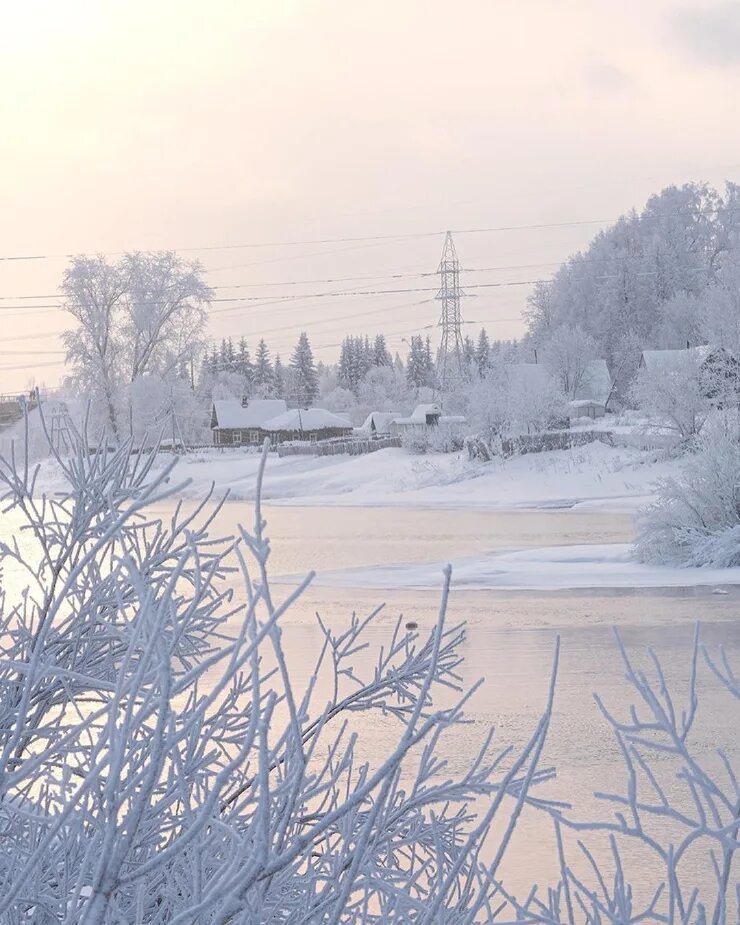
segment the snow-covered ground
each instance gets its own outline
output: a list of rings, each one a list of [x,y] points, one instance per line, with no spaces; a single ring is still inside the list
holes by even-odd
[[[497,551],[452,562],[453,570],[453,587],[466,590],[549,590],[615,588],[659,588],[734,585],[740,584],[740,568],[721,569],[675,568],[644,565],[634,561],[629,544],[550,546],[502,552]],[[441,581],[441,569],[438,563],[420,564],[416,563],[319,573],[315,580],[316,584],[332,587],[355,587],[385,589],[438,589]]]
[[[413,456],[400,449],[387,449],[360,457],[339,456],[318,458],[306,456],[269,457],[264,488],[264,501],[291,505],[380,506],[491,509],[572,507],[577,509],[634,510],[651,499],[655,480],[673,470],[675,462],[662,460],[655,454],[627,448],[613,448],[597,443],[570,450],[554,451],[485,463],[469,461],[465,453]],[[180,460],[172,476],[173,481],[192,480],[183,493],[189,497],[201,497],[213,481],[218,493],[228,489],[233,498],[253,499],[259,456],[235,451],[205,451]]]

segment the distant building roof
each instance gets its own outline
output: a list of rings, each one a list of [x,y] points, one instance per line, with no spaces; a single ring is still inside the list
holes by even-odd
[[[427,425],[427,420],[429,416],[436,418],[435,423],[444,424],[465,423],[465,417],[460,415],[452,415],[446,416],[442,415],[442,411],[440,405],[436,403],[420,404],[416,407],[411,415],[407,417],[395,418],[393,423],[399,425]]]
[[[379,412],[375,411],[370,413],[358,430],[369,432],[374,428],[376,432],[388,432],[391,422],[403,416],[400,411],[386,412]]]
[[[415,424],[426,425],[428,416],[432,416],[438,419],[441,418],[442,410],[439,404],[435,403],[425,403],[416,406],[412,414],[406,417],[400,417],[395,419],[394,423],[401,424]]]
[[[335,429],[352,430],[352,425],[348,420],[325,409],[317,408],[302,409],[294,408],[286,411],[269,420],[262,425],[265,430],[273,432],[282,431],[310,432],[326,429]]]
[[[701,364],[714,350],[710,345],[701,345],[695,347],[679,349],[659,349],[643,350],[640,365],[651,371],[662,371],[679,367],[682,362],[690,358]]]
[[[287,403],[282,399],[251,399],[244,406],[240,399],[221,399],[213,401],[213,408],[212,427],[220,429],[244,429],[262,427],[269,420],[287,411]]]
[[[604,402],[597,399],[576,399],[578,400],[573,400],[568,403],[570,408],[576,409],[588,407],[594,405],[604,407]]]

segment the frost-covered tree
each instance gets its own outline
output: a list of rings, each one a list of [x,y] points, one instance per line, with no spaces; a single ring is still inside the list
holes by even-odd
[[[488,336],[485,328],[481,328],[478,339],[475,352],[475,360],[478,372],[480,376],[484,375],[489,365],[491,348]]]
[[[423,387],[432,385],[434,380],[434,362],[429,339],[425,340],[419,335],[415,335],[410,338],[408,356],[406,362],[406,373],[407,379],[417,390]]]
[[[699,353],[693,350],[674,351],[668,361],[652,366],[642,366],[636,375],[632,389],[632,397],[640,409],[659,415],[665,425],[676,431],[681,438],[687,438],[699,433],[708,415],[711,405],[707,392],[707,381],[702,369],[702,359]]]
[[[122,334],[126,350],[128,379],[132,383],[137,377],[150,373],[166,377],[175,368],[182,358],[190,359],[199,354],[203,346],[203,334],[206,323],[206,307],[211,297],[211,291],[202,278],[202,269],[199,264],[185,261],[173,252],[144,253],[135,251],[122,257],[120,272],[126,284],[123,299]]]
[[[290,362],[290,367],[292,374],[292,386],[294,399],[302,404],[307,405],[314,403],[319,394],[318,379],[312,351],[306,332],[301,332]]]
[[[202,351],[206,317],[205,308],[212,293],[203,280],[200,265],[183,260],[170,252],[157,253],[130,253],[114,264],[101,257],[76,257],[65,272],[61,285],[63,309],[75,319],[77,327],[63,336],[77,391],[92,403],[92,413],[107,427],[114,438],[119,439],[125,430],[131,410],[127,392],[134,382],[150,375],[162,379],[177,377],[182,362],[194,362]]]
[[[254,387],[255,393],[258,397],[265,398],[273,394],[275,385],[274,380],[274,371],[270,356],[269,350],[264,339],[260,339],[255,354],[252,375],[252,380]]]
[[[475,344],[470,336],[465,336],[463,343],[462,359],[464,368],[468,374],[472,374],[473,371],[477,370],[476,353],[476,346]]]
[[[538,371],[539,375],[531,375],[534,366],[512,363],[513,356],[509,350],[492,353],[486,373],[463,386],[462,391],[466,400],[455,407],[466,414],[471,429],[492,444],[494,437],[509,437],[529,433],[537,433],[547,430],[564,418],[567,400],[556,379],[542,366]]]
[[[279,353],[275,356],[273,368],[274,392],[274,397],[279,398],[285,398],[285,373]]]
[[[735,206],[738,196],[736,187],[728,183],[724,197],[707,184],[687,184],[681,187],[670,187],[651,197],[642,211],[627,214],[609,228],[599,233],[584,252],[575,255],[560,267],[552,281],[535,287],[529,300],[529,331],[537,343],[545,343],[556,328],[578,326],[595,340],[599,351],[613,371],[620,365],[619,347],[633,337],[645,348],[659,346],[671,331],[671,323],[666,324],[664,305],[680,295],[700,296],[707,286],[712,284],[737,242],[740,225],[740,211]],[[666,344],[675,347],[685,346],[685,341]]]
[[[377,334],[374,341],[372,363],[376,367],[392,366],[392,359],[387,347],[385,338],[383,334]]]
[[[737,410],[714,416],[695,440],[690,452],[683,457],[679,474],[659,481],[657,498],[646,510],[640,520],[636,549],[641,561],[668,565],[726,567],[740,565],[740,426]]]
[[[103,257],[75,259],[65,272],[61,287],[64,308],[77,321],[77,328],[61,335],[67,352],[66,360],[73,370],[72,378],[78,389],[89,397],[95,408],[101,409],[103,419],[111,430],[113,437],[118,438],[121,424],[120,390],[127,377],[126,346],[121,328],[121,320],[127,283],[119,265],[111,265]]]
[[[703,341],[714,347],[723,347],[729,350],[736,358],[740,359],[740,267],[735,263],[728,263],[720,272],[716,281],[704,290],[699,301],[701,307],[698,314]]]
[[[574,399],[581,388],[588,385],[589,368],[598,355],[596,340],[579,326],[567,326],[563,325],[551,331],[544,345],[544,361],[557,381],[561,392],[570,399]]]
[[[253,375],[253,368],[250,353],[246,339],[242,336],[239,341],[236,353],[236,371],[245,378],[246,381],[251,382]]]

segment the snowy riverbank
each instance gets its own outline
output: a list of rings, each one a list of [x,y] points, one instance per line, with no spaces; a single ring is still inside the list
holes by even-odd
[[[632,511],[651,500],[656,479],[674,470],[675,462],[656,461],[656,454],[595,443],[581,448],[549,452],[484,463],[469,461],[464,453],[415,456],[394,448],[359,457],[269,457],[264,488],[265,502],[306,506],[391,506],[470,509],[559,508]],[[205,451],[180,460],[173,473],[173,481],[191,480],[182,493],[187,497],[202,497],[213,481],[219,494],[227,489],[233,498],[253,500],[259,459],[257,454]]]
[[[644,565],[633,560],[629,544],[592,544],[588,545],[570,545],[493,552],[453,561],[453,587],[460,590],[543,591],[589,589],[637,589],[740,585],[740,569],[678,568]],[[383,589],[432,590],[439,588],[441,583],[441,563],[413,564],[320,572],[314,582],[319,586]]]

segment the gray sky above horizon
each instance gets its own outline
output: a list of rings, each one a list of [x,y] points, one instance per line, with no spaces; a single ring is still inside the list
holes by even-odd
[[[0,256],[51,255],[45,260],[0,260],[0,392],[23,389],[33,380],[54,385],[62,373],[58,335],[66,319],[50,300],[18,298],[55,293],[69,253],[226,246],[186,253],[202,261],[212,286],[252,286],[218,295],[303,295],[348,287],[343,282],[288,285],[298,280],[380,277],[348,285],[370,289],[433,288],[434,278],[390,278],[437,269],[443,235],[293,246],[233,247],[242,244],[457,231],[456,245],[464,268],[499,268],[465,276],[464,283],[515,282],[547,277],[568,254],[585,245],[600,224],[476,233],[464,229],[613,219],[671,182],[740,180],[740,125],[736,112],[740,78],[740,2],[521,0],[515,4],[476,0],[391,0],[327,2],[144,0],[106,2],[0,1]],[[405,349],[401,339],[437,321],[431,291],[213,306],[210,335],[266,339],[272,350],[287,356],[301,328],[307,328],[318,357],[332,359],[344,334],[386,331],[392,349]],[[528,286],[481,289],[463,304],[463,316],[502,338],[520,335]]]

